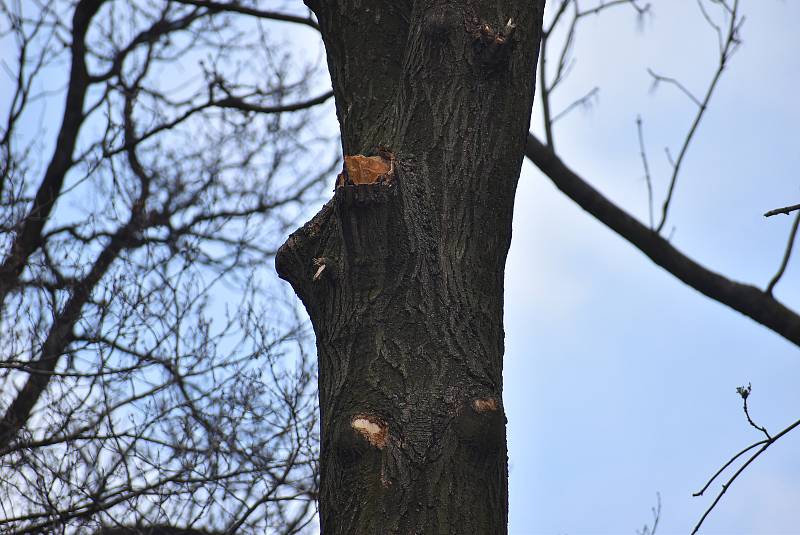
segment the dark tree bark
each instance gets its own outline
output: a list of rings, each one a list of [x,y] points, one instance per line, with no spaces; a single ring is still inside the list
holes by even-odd
[[[309,0],[324,36],[345,155],[390,154],[392,172],[378,183],[338,186],[332,199],[311,221],[290,236],[275,258],[279,276],[290,282],[308,310],[317,337],[322,436],[320,514],[323,533],[505,533],[507,522],[507,457],[502,392],[504,266],[511,236],[513,203],[529,124],[544,1],[524,2],[520,0],[435,2],[402,0]]]

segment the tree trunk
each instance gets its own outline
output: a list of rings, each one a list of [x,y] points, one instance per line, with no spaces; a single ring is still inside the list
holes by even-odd
[[[321,466],[320,517],[323,534],[490,534],[507,532],[507,456],[502,391],[504,265],[511,236],[513,202],[528,130],[544,0],[461,0],[456,2],[395,0],[308,0],[319,21],[328,57],[345,155],[367,155],[387,170],[373,182],[356,179],[350,166],[333,197],[312,220],[290,236],[275,258],[279,276],[290,282],[309,312],[317,339],[321,417]]]

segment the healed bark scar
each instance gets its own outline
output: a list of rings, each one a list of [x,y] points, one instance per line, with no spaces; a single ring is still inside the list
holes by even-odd
[[[388,435],[388,427],[385,422],[378,418],[370,415],[355,415],[351,421],[351,427],[369,441],[375,447],[382,449],[386,446]]]
[[[478,413],[482,413],[490,411],[497,411],[499,405],[497,399],[493,398],[486,398],[482,399],[477,399],[473,400],[472,405],[474,411]]]
[[[382,147],[378,149],[378,155],[374,156],[354,155],[345,155],[344,160],[343,171],[337,176],[336,188],[347,185],[356,185],[380,183],[389,184],[394,181],[395,165],[395,155],[388,149]]]

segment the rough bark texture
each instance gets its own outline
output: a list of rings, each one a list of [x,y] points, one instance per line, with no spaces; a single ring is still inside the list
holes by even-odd
[[[410,533],[505,533],[507,521],[507,461],[502,389],[504,263],[510,241],[513,203],[529,122],[544,1],[474,1],[320,0],[307,2],[317,15],[328,55],[345,155],[371,155],[389,150],[396,158],[391,182],[338,187],[331,201],[306,225],[291,235],[279,252],[275,263],[281,277],[290,282],[308,310],[317,337],[322,434],[320,513],[323,534]]]

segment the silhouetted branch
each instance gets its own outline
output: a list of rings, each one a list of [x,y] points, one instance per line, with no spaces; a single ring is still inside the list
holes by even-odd
[[[588,108],[591,104],[591,100],[599,93],[599,87],[593,87],[588,93],[572,102],[563,110],[550,119],[553,124],[561,118],[565,116],[575,108],[580,107]]]
[[[648,203],[649,225],[651,229],[654,229],[653,196],[653,191],[651,178],[648,164],[646,154],[643,137],[643,132],[641,116],[637,116],[636,122],[638,139],[642,163],[645,174],[645,178],[648,194]]]
[[[313,18],[294,15],[278,12],[258,9],[242,5],[237,2],[219,2],[208,0],[174,0],[179,3],[208,8],[214,12],[228,12],[237,13],[263,19],[295,23],[305,25],[319,31],[319,26]]]
[[[774,288],[781,278],[785,271],[792,253],[793,247],[798,229],[798,225],[800,225],[800,213],[799,211],[794,220],[787,243],[787,245],[780,265],[778,270],[769,283],[767,287],[766,292],[771,295],[773,292]]]
[[[744,314],[795,344],[800,346],[800,316],[767,294],[754,286],[738,283],[710,270],[691,259],[671,245],[667,240],[647,227],[623,210],[611,202],[565,165],[563,161],[533,135],[529,133],[526,148],[526,156],[564,193],[581,207],[643,252],[657,264],[685,283],[707,296]]]
[[[765,451],[774,443],[800,425],[800,420],[796,421],[771,438],[764,428],[756,425],[752,422],[746,409],[746,402],[751,390],[749,384],[748,387],[740,387],[736,389],[745,402],[745,413],[750,424],[757,429],[765,433],[768,438],[761,440],[750,445],[735,455],[730,459],[710,478],[701,490],[693,494],[693,496],[701,496],[718,476],[744,454],[755,448],[760,448],[748,458],[734,473],[734,474],[723,483],[721,489],[711,504],[705,511],[693,530],[692,535],[697,533],[705,520],[740,474]]]
[[[718,66],[701,102],[676,80],[656,75],[652,71],[648,71],[658,80],[670,81],[678,87],[698,105],[698,109],[676,159],[673,165],[672,175],[669,182],[668,191],[662,207],[661,219],[655,231],[660,233],[666,222],[675,187],[682,163],[715,90],[728,61],[735,51],[740,41],[738,35],[744,18],[738,16],[738,0],[734,0],[733,6],[730,10],[728,28],[724,43],[720,51]],[[717,3],[726,4],[727,0],[721,0]]]
[[[10,2],[0,7],[0,30],[14,29],[5,43],[13,47],[19,65],[8,66],[11,105],[0,126],[0,316],[0,465],[0,533],[92,533],[102,526],[177,526],[218,532],[235,523],[245,532],[292,532],[312,520],[318,478],[314,365],[304,348],[308,327],[273,287],[271,261],[281,236],[334,173],[336,144],[314,120],[314,106],[330,98],[330,91],[311,98],[315,69],[271,44],[272,20],[296,20],[219,3],[59,0],[47,3]],[[33,94],[45,73],[67,85],[45,93]],[[61,117],[39,111],[53,102]],[[43,160],[40,147],[53,147]]]
[[[742,397],[743,401],[743,410],[747,420],[750,425],[757,430],[761,432],[765,435],[768,440],[771,440],[772,438],[768,432],[765,427],[757,425],[752,419],[749,413],[748,407],[747,400],[752,390],[751,384],[749,384],[745,387],[737,387],[737,393]]]
[[[674,85],[690,99],[694,103],[701,108],[703,107],[703,103],[677,79],[657,74],[651,68],[647,68],[647,73],[654,79],[653,86],[654,91],[658,84],[662,82],[668,83]]]
[[[210,102],[206,105],[222,108],[232,108],[242,111],[266,114],[270,114],[290,112],[306,109],[321,104],[330,99],[333,95],[333,91],[331,90],[316,97],[306,100],[290,104],[267,106],[260,105],[248,102],[241,98],[232,96]]]
[[[54,150],[33,202],[0,267],[0,307],[13,287],[32,253],[41,246],[40,236],[63,185],[65,175],[74,163],[72,159],[78,132],[84,120],[83,108],[89,81],[85,59],[86,49],[85,41],[90,22],[102,5],[103,0],[82,0],[76,5],[72,22],[71,69],[61,127]]]
[[[598,14],[605,9],[621,5],[628,5],[637,11],[641,15],[645,14],[650,8],[650,4],[648,3],[641,5],[640,0],[601,0],[597,6],[579,11],[577,16],[580,17]]]
[[[641,530],[637,530],[637,535],[656,535],[660,519],[661,513],[661,497],[660,493],[656,493],[657,497],[657,505],[651,508],[651,510],[653,517],[653,523],[652,527],[646,524],[645,524]]]
[[[576,0],[562,0],[549,22],[544,22],[540,50],[540,65],[538,69],[539,83],[538,98],[542,107],[546,144],[555,151],[553,129],[553,124],[578,106],[585,105],[597,94],[599,88],[593,88],[583,96],[574,101],[558,114],[553,115],[552,110],[551,96],[554,91],[566,78],[574,64],[574,60],[570,56],[578,26],[579,21],[586,17],[599,14],[609,8],[626,5],[632,7],[640,17],[647,13],[650,9],[650,3],[643,4],[638,0],[622,0],[600,1],[593,7],[582,9]],[[548,73],[548,51],[549,41],[555,31],[563,21],[570,5],[573,8],[569,17],[569,25],[561,47],[556,67],[551,79]]]
[[[764,214],[765,217],[770,217],[781,214],[788,215],[794,211],[800,210],[800,204],[792,205],[780,208],[774,209],[769,211]]]

